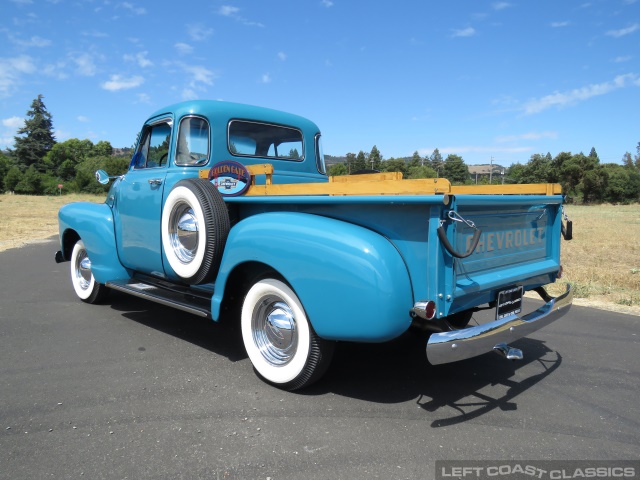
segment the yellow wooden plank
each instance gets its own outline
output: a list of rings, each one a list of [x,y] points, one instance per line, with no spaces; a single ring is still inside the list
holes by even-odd
[[[329,178],[329,183],[345,183],[364,182],[368,182],[386,180],[401,180],[403,176],[402,172],[383,172],[379,173],[355,175],[331,176]]]
[[[291,195],[332,195],[336,196],[357,195],[415,195],[454,194],[497,195],[520,194],[557,195],[562,193],[561,184],[525,184],[452,186],[448,180],[443,178],[417,179],[402,180],[402,172],[388,172],[373,174],[329,177],[329,182],[317,183],[282,184],[272,184],[273,164],[258,164],[247,166],[252,178],[250,187],[245,194],[246,196]],[[256,175],[266,175],[265,185],[255,185]],[[209,169],[199,170],[199,178],[208,178]]]
[[[562,188],[560,184],[549,184],[517,184],[495,185],[482,185],[460,186],[451,186],[450,194],[472,194],[483,195],[492,194],[496,195],[507,194],[528,194],[551,195],[557,195],[562,193]]]
[[[244,196],[279,195],[331,195],[335,196],[374,195],[428,195],[448,193],[451,187],[447,179],[435,179],[393,180],[382,180],[374,182],[343,182],[261,185],[252,185]]]

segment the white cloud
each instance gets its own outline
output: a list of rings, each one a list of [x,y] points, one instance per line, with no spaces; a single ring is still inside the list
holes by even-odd
[[[636,23],[628,27],[616,30],[611,30],[605,33],[608,35],[617,38],[628,35],[640,29],[640,23]]]
[[[321,3],[323,6],[329,8],[333,6],[334,5],[333,1],[329,0],[322,0]]]
[[[570,25],[570,22],[566,21],[561,21],[557,22],[552,22],[550,25],[551,27],[556,28],[566,27],[566,26]]]
[[[284,61],[287,59],[287,55],[283,52],[278,52],[278,54],[277,55],[279,60]]]
[[[80,115],[77,118],[78,121],[84,123],[89,122],[90,120],[88,117]]]
[[[5,119],[2,120],[2,126],[10,128],[17,129],[23,126],[24,124],[25,119],[20,117],[15,116]]]
[[[241,23],[247,26],[251,26],[264,27],[262,23],[249,20],[240,15],[239,16],[240,9],[236,7],[227,5],[224,5],[218,8],[217,14],[227,17],[232,18]]]
[[[24,55],[16,57],[8,58],[0,58],[0,98],[9,96],[17,87],[22,81],[22,75],[29,74],[36,72],[36,67],[31,57]]]
[[[215,32],[212,28],[208,28],[201,24],[191,24],[187,26],[187,32],[190,37],[193,41],[201,41],[205,40]]]
[[[128,2],[124,2],[120,4],[123,8],[124,8],[131,11],[133,13],[139,15],[145,14],[146,13],[146,9],[142,7],[136,7],[135,5]]]
[[[492,8],[495,10],[502,10],[507,8],[511,6],[511,4],[507,2],[496,2],[492,4]]]
[[[179,42],[174,45],[179,54],[183,55],[187,55],[192,53],[193,52],[193,48],[192,46],[185,43]]]
[[[148,51],[140,52],[134,55],[124,55],[124,60],[129,61],[136,62],[140,67],[144,68],[148,67],[153,66],[153,62],[146,58]]]
[[[42,38],[38,36],[33,36],[28,40],[23,40],[11,37],[11,41],[15,44],[24,47],[35,47],[40,48],[49,46],[53,43],[50,40]]]
[[[524,105],[523,110],[526,115],[538,113],[550,108],[555,107],[559,108],[570,105],[576,104],[596,96],[604,95],[613,91],[630,86],[640,86],[640,78],[637,74],[629,73],[631,74],[620,75],[616,77],[611,81],[595,84],[588,85],[581,88],[571,90],[567,92],[559,92],[536,99],[532,99]]]
[[[202,66],[193,65],[189,65],[181,64],[182,68],[190,75],[190,80],[189,85],[192,89],[198,87],[198,84],[203,84],[207,85],[212,86],[217,76],[214,72]]]
[[[547,131],[543,132],[530,132],[523,134],[507,136],[500,136],[496,138],[496,143],[510,143],[519,141],[523,140],[527,140],[552,139],[557,139],[558,135],[557,132],[551,131]]]
[[[59,80],[63,80],[69,77],[68,76],[64,69],[66,67],[66,63],[64,61],[60,61],[53,64],[47,64],[42,70],[43,73],[48,76],[53,77]]]
[[[189,88],[185,88],[182,92],[182,99],[186,101],[189,100],[193,100],[198,99],[198,96],[194,90]]]
[[[219,15],[228,16],[232,16],[236,15],[239,11],[239,8],[231,6],[226,5],[222,5],[218,10]]]
[[[127,89],[135,88],[139,86],[144,82],[144,78],[141,76],[135,76],[127,78],[117,74],[110,76],[110,80],[102,83],[101,86],[104,89],[110,91],[117,91]]]
[[[625,56],[619,56],[613,59],[613,62],[616,63],[621,63],[625,62],[630,61],[633,57],[629,55]]]
[[[33,0],[10,0],[14,3],[20,5],[26,5],[33,4]]]
[[[1,122],[2,126],[4,127],[0,133],[0,148],[6,148],[11,147],[14,143],[14,137],[16,134],[18,129],[24,126],[24,118],[14,116],[6,119],[2,119]]]
[[[261,83],[265,83],[263,84],[269,83],[271,82],[271,78],[269,74],[267,73],[266,73],[261,76]]]
[[[467,27],[469,28],[453,30],[452,38],[453,37],[469,37],[475,35],[476,32],[474,28],[470,27]]]
[[[96,66],[94,62],[94,59],[89,53],[85,53],[75,57],[72,56],[72,61],[77,65],[76,73],[82,76],[94,76],[97,70]]]
[[[151,104],[151,100],[149,95],[145,93],[138,93],[137,96],[138,99],[136,103]]]

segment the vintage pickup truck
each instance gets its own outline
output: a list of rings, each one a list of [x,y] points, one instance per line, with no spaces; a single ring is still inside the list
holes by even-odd
[[[112,289],[218,321],[222,312],[236,310],[246,351],[259,377],[280,388],[294,390],[316,382],[328,368],[336,341],[383,342],[400,336],[414,325],[431,333],[426,342],[426,357],[433,365],[457,361],[494,351],[510,359],[522,358],[522,352],[508,344],[565,315],[572,302],[571,287],[554,299],[542,288],[561,276],[560,249],[561,236],[569,237],[560,185],[453,186],[444,178],[407,180],[399,172],[327,177],[318,126],[305,118],[270,109],[217,101],[189,101],[158,110],[144,123],[128,172],[115,178],[104,203],[71,203],[59,210],[60,248],[55,261],[69,261],[73,288],[82,302],[100,303]],[[524,315],[521,298],[526,291],[537,291],[545,303],[538,309]],[[494,320],[469,326],[470,318],[481,308],[495,310]],[[95,176],[105,185],[110,179],[103,170]]]

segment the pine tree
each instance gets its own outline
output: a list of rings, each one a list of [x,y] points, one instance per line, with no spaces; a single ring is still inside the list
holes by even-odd
[[[45,156],[53,147],[56,143],[52,127],[52,118],[42,100],[43,96],[41,94],[31,103],[31,108],[27,113],[27,117],[24,127],[20,128],[14,138],[15,142],[15,148],[13,152],[17,164],[23,172],[32,165],[34,165],[39,168],[42,161]]]
[[[445,160],[443,168],[444,172],[444,177],[448,179],[450,182],[458,184],[466,184],[469,180],[469,170],[462,157],[450,153]]]
[[[379,151],[376,145],[374,145],[371,150],[369,156],[369,160],[370,168],[374,170],[380,170],[382,166],[381,161],[382,163],[382,156]]]
[[[443,175],[442,174],[443,160],[442,156],[439,151],[436,147],[430,157],[430,163],[432,168],[437,172],[437,176]]]

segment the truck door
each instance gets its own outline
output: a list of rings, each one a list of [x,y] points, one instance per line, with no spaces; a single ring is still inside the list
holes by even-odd
[[[169,118],[163,118],[146,125],[143,131],[129,170],[119,185],[114,213],[117,247],[120,260],[125,267],[138,271],[164,277],[162,260],[161,237],[161,213],[164,187],[169,163],[172,123]]]

